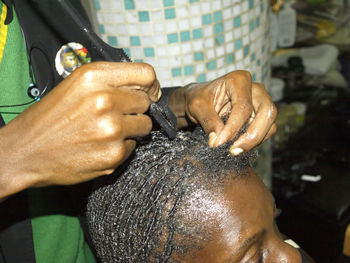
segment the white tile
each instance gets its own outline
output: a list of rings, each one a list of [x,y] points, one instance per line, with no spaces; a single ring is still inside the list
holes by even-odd
[[[198,41],[193,41],[193,50],[196,51],[202,51],[204,48],[203,41],[201,40],[196,40]]]
[[[245,12],[249,9],[249,4],[248,0],[245,0],[241,5],[242,13]]]
[[[181,31],[188,30],[189,30],[190,26],[189,25],[189,20],[187,19],[181,19],[178,23],[179,28]]]
[[[153,24],[154,31],[157,33],[161,33],[163,34],[165,30],[165,25],[162,23],[155,23],[157,24]]]
[[[115,13],[114,16],[114,22],[118,24],[124,24],[125,22],[125,18],[124,14],[119,13]]]
[[[167,44],[166,43],[166,39],[164,35],[155,35],[154,38],[154,43],[156,46],[161,45]]]
[[[211,11],[211,7],[209,2],[205,1],[201,1],[200,5],[201,7],[202,14],[204,14]]]
[[[163,78],[163,76],[160,80],[159,78],[160,84],[162,87],[169,87],[173,86],[172,83],[170,76],[169,78]]]
[[[104,24],[104,29],[106,34],[112,35],[116,34],[116,30],[117,32],[115,25],[113,24]]]
[[[229,19],[233,18],[232,17],[232,9],[230,8],[225,8],[223,11],[223,18],[224,20]]]
[[[180,86],[184,85],[184,81],[183,83],[182,78],[178,77],[179,78],[173,78],[173,82],[172,80],[174,86]]]
[[[175,21],[166,21],[166,32],[169,33],[173,33],[177,31],[177,22]]]
[[[162,69],[159,73],[157,72],[156,71],[157,76],[161,77],[163,79],[169,79],[171,78],[171,74],[169,70]]]
[[[165,47],[157,47],[157,53],[158,57],[167,57],[168,53],[167,52],[167,48]]]
[[[216,61],[217,68],[219,68],[223,67],[224,63],[224,58],[218,58]]]
[[[233,42],[231,43],[226,44],[225,49],[226,49],[226,53],[230,53],[233,52],[234,48],[234,43]]]
[[[218,76],[222,76],[227,74],[228,73],[229,73],[226,68],[227,67],[224,67],[218,70]]]
[[[214,42],[213,38],[208,38],[210,39],[206,39],[204,42],[204,47],[206,48],[210,48],[214,46]]]
[[[189,12],[190,16],[199,16],[201,14],[200,10],[200,8],[201,10],[200,5],[192,5],[194,4],[190,5],[190,8]]]
[[[176,56],[173,56],[169,57],[169,62],[171,66],[172,67],[176,67],[181,66],[181,61],[180,57]]]
[[[111,5],[109,1],[100,1],[100,6],[102,10],[110,10],[111,9]]]
[[[243,50],[241,49],[235,52],[235,60],[237,60],[237,61],[242,59],[243,57]]]
[[[151,12],[151,17],[152,21],[162,21],[164,18],[164,14],[163,10],[155,10]]]
[[[221,0],[212,0],[212,6],[213,10],[221,10],[222,8]]]
[[[136,35],[140,32],[139,29],[139,24],[127,24],[126,27],[127,25],[128,34],[131,35]]]
[[[103,14],[103,13],[98,11],[96,14],[97,20],[99,24],[103,24],[104,23]]]
[[[122,47],[126,47],[126,48],[130,47],[130,38],[127,36],[118,36],[118,46]]]
[[[244,36],[243,39],[242,44],[243,42],[243,46],[247,45],[250,41],[249,36]]]
[[[163,68],[165,68],[169,66],[169,62],[167,58],[161,58],[157,61],[159,61],[159,66]]]
[[[250,65],[250,56],[247,56],[244,60],[244,62],[243,62],[246,67],[249,65]]]
[[[235,70],[236,69],[234,64],[229,64],[227,67],[227,72],[231,72]]]
[[[136,9],[139,10],[147,10],[149,9],[148,2],[149,1],[141,0],[134,0],[135,6]]]
[[[237,69],[241,69],[244,70],[245,68],[242,62],[243,61],[238,61],[236,64]]]
[[[189,17],[189,14],[188,7],[186,6],[182,7],[177,7],[176,10],[176,17],[181,18],[185,18]]]
[[[132,47],[130,48],[131,56],[136,59],[140,59],[144,57],[143,50],[142,48],[136,48]]]
[[[206,75],[207,75],[207,80],[210,81],[215,80],[217,78],[217,74],[215,70],[211,71],[208,71]]]
[[[117,32],[117,34],[118,36],[123,35],[127,35],[128,32],[126,27],[124,26],[126,25],[118,25],[116,26]]]
[[[174,44],[175,45],[169,45],[168,48],[168,53],[170,56],[174,56],[174,57],[180,54],[181,51],[179,46]]]
[[[235,5],[233,8],[233,15],[234,17],[238,15],[241,15],[241,9],[240,5]]]
[[[201,19],[202,18],[198,16],[196,17],[191,18],[190,23],[193,28],[195,28],[200,27],[202,23]]]
[[[188,65],[193,64],[193,54],[188,54],[190,55],[184,55],[182,56],[183,62],[184,65]]]
[[[126,19],[127,23],[137,23],[138,21],[138,16],[136,12],[134,11],[129,11],[127,12],[126,13]]]
[[[207,26],[203,28],[203,33],[204,37],[209,38],[207,37],[212,37],[213,35],[213,29],[212,25],[208,26]]]
[[[215,53],[213,49],[207,49],[206,51],[206,55],[207,59],[214,59],[215,57]]]
[[[225,51],[224,46],[220,46],[216,48],[215,53],[216,51],[216,56],[219,57],[224,55]]]
[[[187,5],[188,4],[188,0],[173,0],[177,3],[174,4],[177,6]]]
[[[182,45],[181,43],[182,54],[186,54],[190,53],[191,55],[193,54],[192,49],[192,44],[190,43],[183,43]]]
[[[150,9],[159,9],[159,6],[160,8],[163,4],[162,0],[150,0],[149,2],[148,0],[148,5]],[[144,1],[146,0],[142,0]]]
[[[249,27],[247,24],[243,26],[242,29],[243,35],[245,35],[249,33]]]
[[[248,23],[248,15],[249,14],[245,13],[241,15],[241,20],[242,24],[244,24]]]
[[[196,80],[195,76],[191,75],[191,76],[186,77],[184,80],[185,85],[188,84],[195,82],[196,82]]]
[[[205,73],[205,64],[203,63],[199,63],[195,66],[195,70],[196,74],[201,74]]]
[[[152,32],[152,24],[148,23],[144,23],[140,24],[140,28],[141,32],[140,30],[139,34],[146,34]]]
[[[239,28],[238,28],[234,30],[234,39],[239,39],[242,35],[241,29]]]
[[[231,0],[223,0],[223,5],[225,8],[231,5],[232,5]]]
[[[155,46],[155,43],[153,41],[153,37],[148,35],[149,36],[143,36],[142,39],[143,46]]]
[[[145,62],[151,65],[156,68],[158,67],[158,64],[156,60],[152,58],[148,58],[148,57],[144,59]]]
[[[225,31],[229,31],[233,29],[233,22],[231,19],[224,22],[224,29]]]
[[[104,34],[100,36],[102,40],[106,43],[108,43],[107,36]]]
[[[103,13],[103,23],[114,23],[114,15],[111,13],[105,13],[107,12]]]
[[[117,11],[117,12],[125,9],[124,8],[122,1],[118,1],[112,0],[111,3],[111,8],[113,11]]]
[[[232,31],[229,31],[225,33],[225,40],[226,44],[227,42],[231,42],[233,39],[233,35]]]

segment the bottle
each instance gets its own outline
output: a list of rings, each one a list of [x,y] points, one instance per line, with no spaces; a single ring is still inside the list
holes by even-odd
[[[293,46],[295,42],[296,34],[297,21],[296,18],[296,10],[292,8],[290,3],[286,2],[282,10],[278,13],[278,24],[279,28],[278,45],[281,48],[285,48]]]

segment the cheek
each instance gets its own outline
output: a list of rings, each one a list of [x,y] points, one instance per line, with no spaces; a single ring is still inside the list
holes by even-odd
[[[275,263],[301,263],[301,256],[298,250],[290,245],[284,242],[280,237],[275,234],[273,234],[273,236],[269,238],[266,242],[265,247],[263,250],[263,255],[264,261],[262,262]]]

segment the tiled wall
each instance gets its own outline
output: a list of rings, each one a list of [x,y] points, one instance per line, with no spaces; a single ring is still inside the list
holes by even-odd
[[[124,48],[133,61],[143,61],[152,64],[155,68],[162,86],[182,85],[191,82],[199,82],[213,79],[235,69],[248,69],[252,74],[254,79],[261,82],[268,76],[268,35],[267,18],[268,0],[245,0],[241,1],[233,0],[115,0],[93,0],[97,11],[97,18],[99,25],[99,32],[103,39],[111,45]]]
[[[143,61],[151,64],[155,69],[162,87],[182,85],[192,82],[200,82],[214,79],[233,70],[242,69],[250,71],[254,80],[264,83],[267,88],[270,80],[268,14],[269,0],[129,0],[92,0],[96,10],[99,35],[110,45],[124,48],[133,61]],[[259,149],[261,154],[258,164],[257,169],[267,185],[270,186],[271,162],[269,143]]]

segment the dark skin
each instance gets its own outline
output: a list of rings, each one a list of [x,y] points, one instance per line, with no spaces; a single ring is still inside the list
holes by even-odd
[[[152,127],[151,118],[145,114],[151,101],[158,101],[161,95],[160,86],[153,68],[146,63],[129,63],[95,62],[81,66],[38,102],[31,106],[7,125],[0,129],[0,200],[27,188],[54,185],[68,185],[80,183],[103,175],[110,174],[131,154],[135,147],[135,137],[147,135]],[[256,115],[247,131],[233,146],[232,153],[237,154],[250,149],[270,137],[277,130],[274,121],[277,113],[276,108],[262,85],[257,83],[252,83],[250,74],[245,71],[235,71],[213,81],[179,89],[170,97],[170,106],[178,118],[179,127],[187,127],[186,117],[196,123],[200,123],[208,134],[209,145],[215,147],[235,137],[239,128],[254,114]],[[220,117],[229,114],[229,120],[224,126]],[[238,152],[233,150],[239,148]]]
[[[225,184],[223,192],[216,197],[214,207],[220,207],[210,215],[205,215],[206,222],[200,222],[210,228],[211,234],[208,242],[204,243],[199,251],[192,251],[187,254],[182,262],[189,263],[262,263],[279,263],[283,262],[288,263],[301,263],[301,256],[297,249],[285,243],[275,223],[276,209],[274,199],[269,191],[258,176],[251,169],[249,176],[238,179],[228,180]]]

